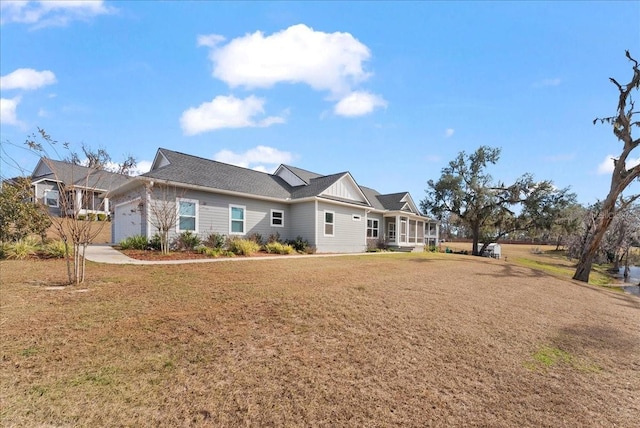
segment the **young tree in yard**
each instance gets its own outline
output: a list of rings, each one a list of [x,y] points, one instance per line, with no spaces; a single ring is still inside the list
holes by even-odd
[[[631,167],[627,166],[627,161],[638,155],[638,147],[640,143],[640,138],[633,138],[632,133],[633,129],[640,127],[640,122],[633,117],[637,114],[631,92],[637,92],[640,87],[640,70],[638,62],[626,50],[626,56],[632,64],[633,75],[629,83],[625,85],[620,84],[613,77],[609,80],[615,85],[619,93],[617,108],[614,116],[595,119],[594,124],[598,122],[612,125],[614,135],[622,144],[622,149],[618,158],[614,160],[614,169],[612,175],[609,193],[602,203],[602,211],[593,233],[586,244],[580,258],[573,278],[580,281],[588,282],[590,273],[594,259],[604,235],[614,219],[617,209],[616,204],[622,210],[640,197],[640,191],[625,198],[621,194],[635,181],[640,180],[640,164]]]
[[[31,203],[32,194],[31,187],[31,181],[26,177],[20,177],[10,180],[4,181],[1,186],[0,191],[0,242],[8,242],[20,240],[31,234],[36,234],[44,238],[48,227],[52,224],[45,207],[39,202]]]
[[[166,183],[150,182],[145,188],[146,194],[148,221],[157,231],[160,237],[161,251],[164,255],[169,253],[169,235],[171,230],[175,230],[178,219],[178,214],[176,204],[178,196],[176,188]]]
[[[85,258],[86,249],[100,233],[106,222],[87,221],[79,216],[81,208],[90,206],[92,210],[102,211],[104,207],[104,198],[96,203],[95,190],[106,187],[110,175],[103,170],[79,165],[77,155],[71,154],[71,169],[64,172],[65,180],[61,179],[61,172],[47,155],[48,149],[56,152],[58,142],[54,140],[42,129],[38,128],[38,133],[30,136],[25,143],[29,149],[43,157],[42,159],[52,172],[57,182],[61,183],[65,182],[72,184],[61,185],[58,198],[59,207],[63,216],[49,216],[56,233],[65,245],[65,249],[69,284],[79,284],[84,282],[86,265]],[[93,153],[84,145],[82,150],[95,158],[106,159],[104,153]],[[130,156],[125,163],[136,163]],[[65,142],[62,146],[69,151],[69,145]],[[120,166],[121,171],[126,169]]]
[[[471,230],[473,242],[472,251],[473,255],[481,255],[484,248],[478,250],[478,242],[483,238],[485,246],[515,232],[526,231],[536,228],[549,228],[561,211],[574,201],[575,196],[566,189],[557,190],[550,181],[535,182],[530,174],[525,174],[510,185],[495,183],[492,177],[485,170],[488,164],[495,164],[499,159],[501,149],[482,146],[469,156],[462,152],[442,170],[442,175],[438,181],[429,180],[426,198],[421,203],[422,210],[440,218],[447,213],[453,214]]]

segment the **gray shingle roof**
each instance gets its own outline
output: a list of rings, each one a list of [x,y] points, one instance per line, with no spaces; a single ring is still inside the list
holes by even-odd
[[[287,165],[283,165],[307,184],[296,186],[289,185],[285,180],[278,176],[220,162],[166,149],[160,147],[158,154],[165,157],[168,163],[140,176],[155,180],[160,180],[215,189],[286,200],[294,200],[318,196],[328,188],[349,173],[345,172],[328,175],[323,175]],[[400,201],[408,194],[405,192],[383,195],[371,188],[359,186],[373,208],[381,210],[401,210],[405,203]],[[327,197],[329,199],[365,206],[370,206],[366,203]]]
[[[401,210],[405,203],[400,200],[407,195],[407,192],[402,192],[390,194],[381,194],[375,190],[364,186],[360,186],[361,189],[374,208],[378,209],[389,210],[394,211]]]
[[[104,191],[111,190],[116,188],[127,182],[131,177],[103,170],[99,170],[52,159],[42,158],[42,161],[51,169],[52,173],[40,176],[32,176],[32,181],[43,180],[41,179],[60,181],[68,186],[74,186]]]
[[[190,155],[161,148],[159,152],[168,160],[169,164],[141,175],[144,177],[206,187],[267,197],[286,199],[291,197],[291,187],[280,177],[265,173]]]
[[[288,165],[282,165],[288,169],[306,183],[309,184],[312,179],[317,178],[324,177],[320,174],[319,174],[299,168]]]

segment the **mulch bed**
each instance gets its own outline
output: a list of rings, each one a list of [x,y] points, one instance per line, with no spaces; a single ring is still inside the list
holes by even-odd
[[[212,257],[197,252],[189,251],[174,251],[167,254],[163,254],[159,251],[141,250],[118,250],[130,258],[141,260],[153,261],[170,260],[182,260],[205,259],[213,258]],[[278,254],[272,254],[261,251],[250,256],[252,257],[278,256]],[[247,257],[245,256],[234,256],[237,257]]]

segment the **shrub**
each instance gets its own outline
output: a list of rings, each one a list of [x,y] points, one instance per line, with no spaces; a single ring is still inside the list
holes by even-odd
[[[8,250],[8,246],[11,245],[7,242],[0,242],[0,259],[5,259]]]
[[[267,243],[278,242],[282,242],[281,239],[279,232],[274,233],[270,234],[267,240]]]
[[[234,238],[227,241],[228,250],[237,255],[249,256],[256,253],[260,250],[261,246],[257,243],[251,240],[247,239],[238,238]]]
[[[214,249],[220,249],[224,246],[226,239],[226,238],[223,234],[219,234],[215,232],[213,232],[207,236],[203,243],[208,247]]]
[[[87,220],[90,221],[96,221],[97,217],[98,216],[94,213],[88,213],[87,216]]]
[[[200,246],[195,249],[198,253],[207,255],[209,257],[232,257],[236,255],[229,251],[219,248],[212,248],[205,246]]]
[[[195,234],[190,231],[185,231],[176,237],[173,242],[173,247],[178,250],[187,251],[192,251],[201,244],[201,239]]]
[[[287,244],[283,244],[279,242],[270,242],[265,245],[265,249],[267,253],[274,254],[293,254],[295,251],[292,246]]]
[[[78,214],[77,219],[81,221],[83,221],[87,219],[87,216],[84,214]]]
[[[51,258],[62,258],[66,257],[66,250],[64,241],[60,240],[54,240],[49,242],[44,246],[43,251],[44,256]],[[69,254],[73,254],[73,246],[68,246]]]
[[[5,257],[8,259],[24,260],[32,256],[35,256],[40,248],[40,244],[36,239],[31,237],[26,237],[28,238],[21,239],[15,242],[9,244],[5,249]]]
[[[107,216],[107,215],[103,213],[99,213],[98,215],[97,213],[97,220],[100,221],[106,221],[108,217]]]
[[[135,235],[122,240],[119,245],[122,249],[129,250],[129,249],[136,250],[143,250],[147,249],[148,243],[147,238],[142,235]]]
[[[245,238],[256,243],[261,246],[263,242],[263,238],[261,234],[259,233],[253,233],[249,235]]]
[[[148,242],[148,244],[147,248],[151,250],[158,251],[162,250],[161,249],[161,245],[162,241],[160,235],[156,233],[152,237]]]
[[[307,252],[307,248],[310,247],[309,241],[300,236],[298,236],[293,240],[287,240],[285,243],[292,246],[295,250],[296,252],[305,253],[306,253],[310,254]]]

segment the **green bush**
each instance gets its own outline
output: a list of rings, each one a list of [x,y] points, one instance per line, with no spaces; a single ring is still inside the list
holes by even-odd
[[[228,250],[237,255],[241,255],[248,256],[252,255],[256,253],[260,250],[261,246],[257,243],[251,240],[247,239],[233,238],[227,241]]]
[[[190,231],[185,231],[176,237],[173,242],[173,247],[177,250],[188,251],[192,251],[201,244],[201,239],[195,234]]]
[[[314,248],[313,252],[309,253],[307,249],[310,248],[310,244],[309,244],[308,240],[307,240],[300,236],[298,236],[293,240],[288,240],[287,239],[286,244],[291,245],[295,250],[297,252],[310,254],[315,253],[315,249]]]
[[[203,242],[203,244],[210,248],[215,249],[220,249],[224,246],[226,239],[225,235],[219,234],[215,232],[211,232]]]
[[[148,248],[148,242],[145,236],[141,235],[135,235],[122,240],[119,244],[121,248],[126,250],[130,249],[135,250],[144,250]]]
[[[259,233],[253,233],[249,235],[248,235],[246,239],[250,240],[258,244],[258,245],[262,245],[263,241],[263,238],[261,234]]]
[[[88,213],[87,216],[87,220],[90,221],[96,221],[97,217],[98,216],[94,213]]]
[[[160,251],[161,249],[161,237],[160,235],[156,233],[152,237],[148,242],[148,246],[147,248],[151,250]]]
[[[97,213],[97,220],[100,221],[106,221],[107,219],[107,215],[103,213],[99,213],[98,215]]]
[[[8,244],[4,250],[6,259],[10,259],[23,260],[36,255],[40,248],[40,244],[37,239],[30,237],[26,237],[28,238],[21,239],[15,242]]]
[[[292,246],[287,244],[283,244],[279,242],[270,242],[265,245],[265,251],[270,254],[293,254],[295,251]]]
[[[4,259],[8,256],[6,256],[8,250],[8,246],[11,245],[7,242],[0,242],[0,259]]]
[[[66,252],[65,245],[64,241],[60,240],[54,240],[47,243],[43,248],[43,252],[44,256],[51,258],[62,258],[66,257]],[[73,255],[73,248],[70,244],[69,249],[69,253]]]
[[[279,232],[275,232],[275,233],[270,234],[267,240],[267,243],[278,242],[282,242],[281,239]]]
[[[84,214],[78,214],[77,219],[81,221],[83,221],[87,219],[87,216]]]

